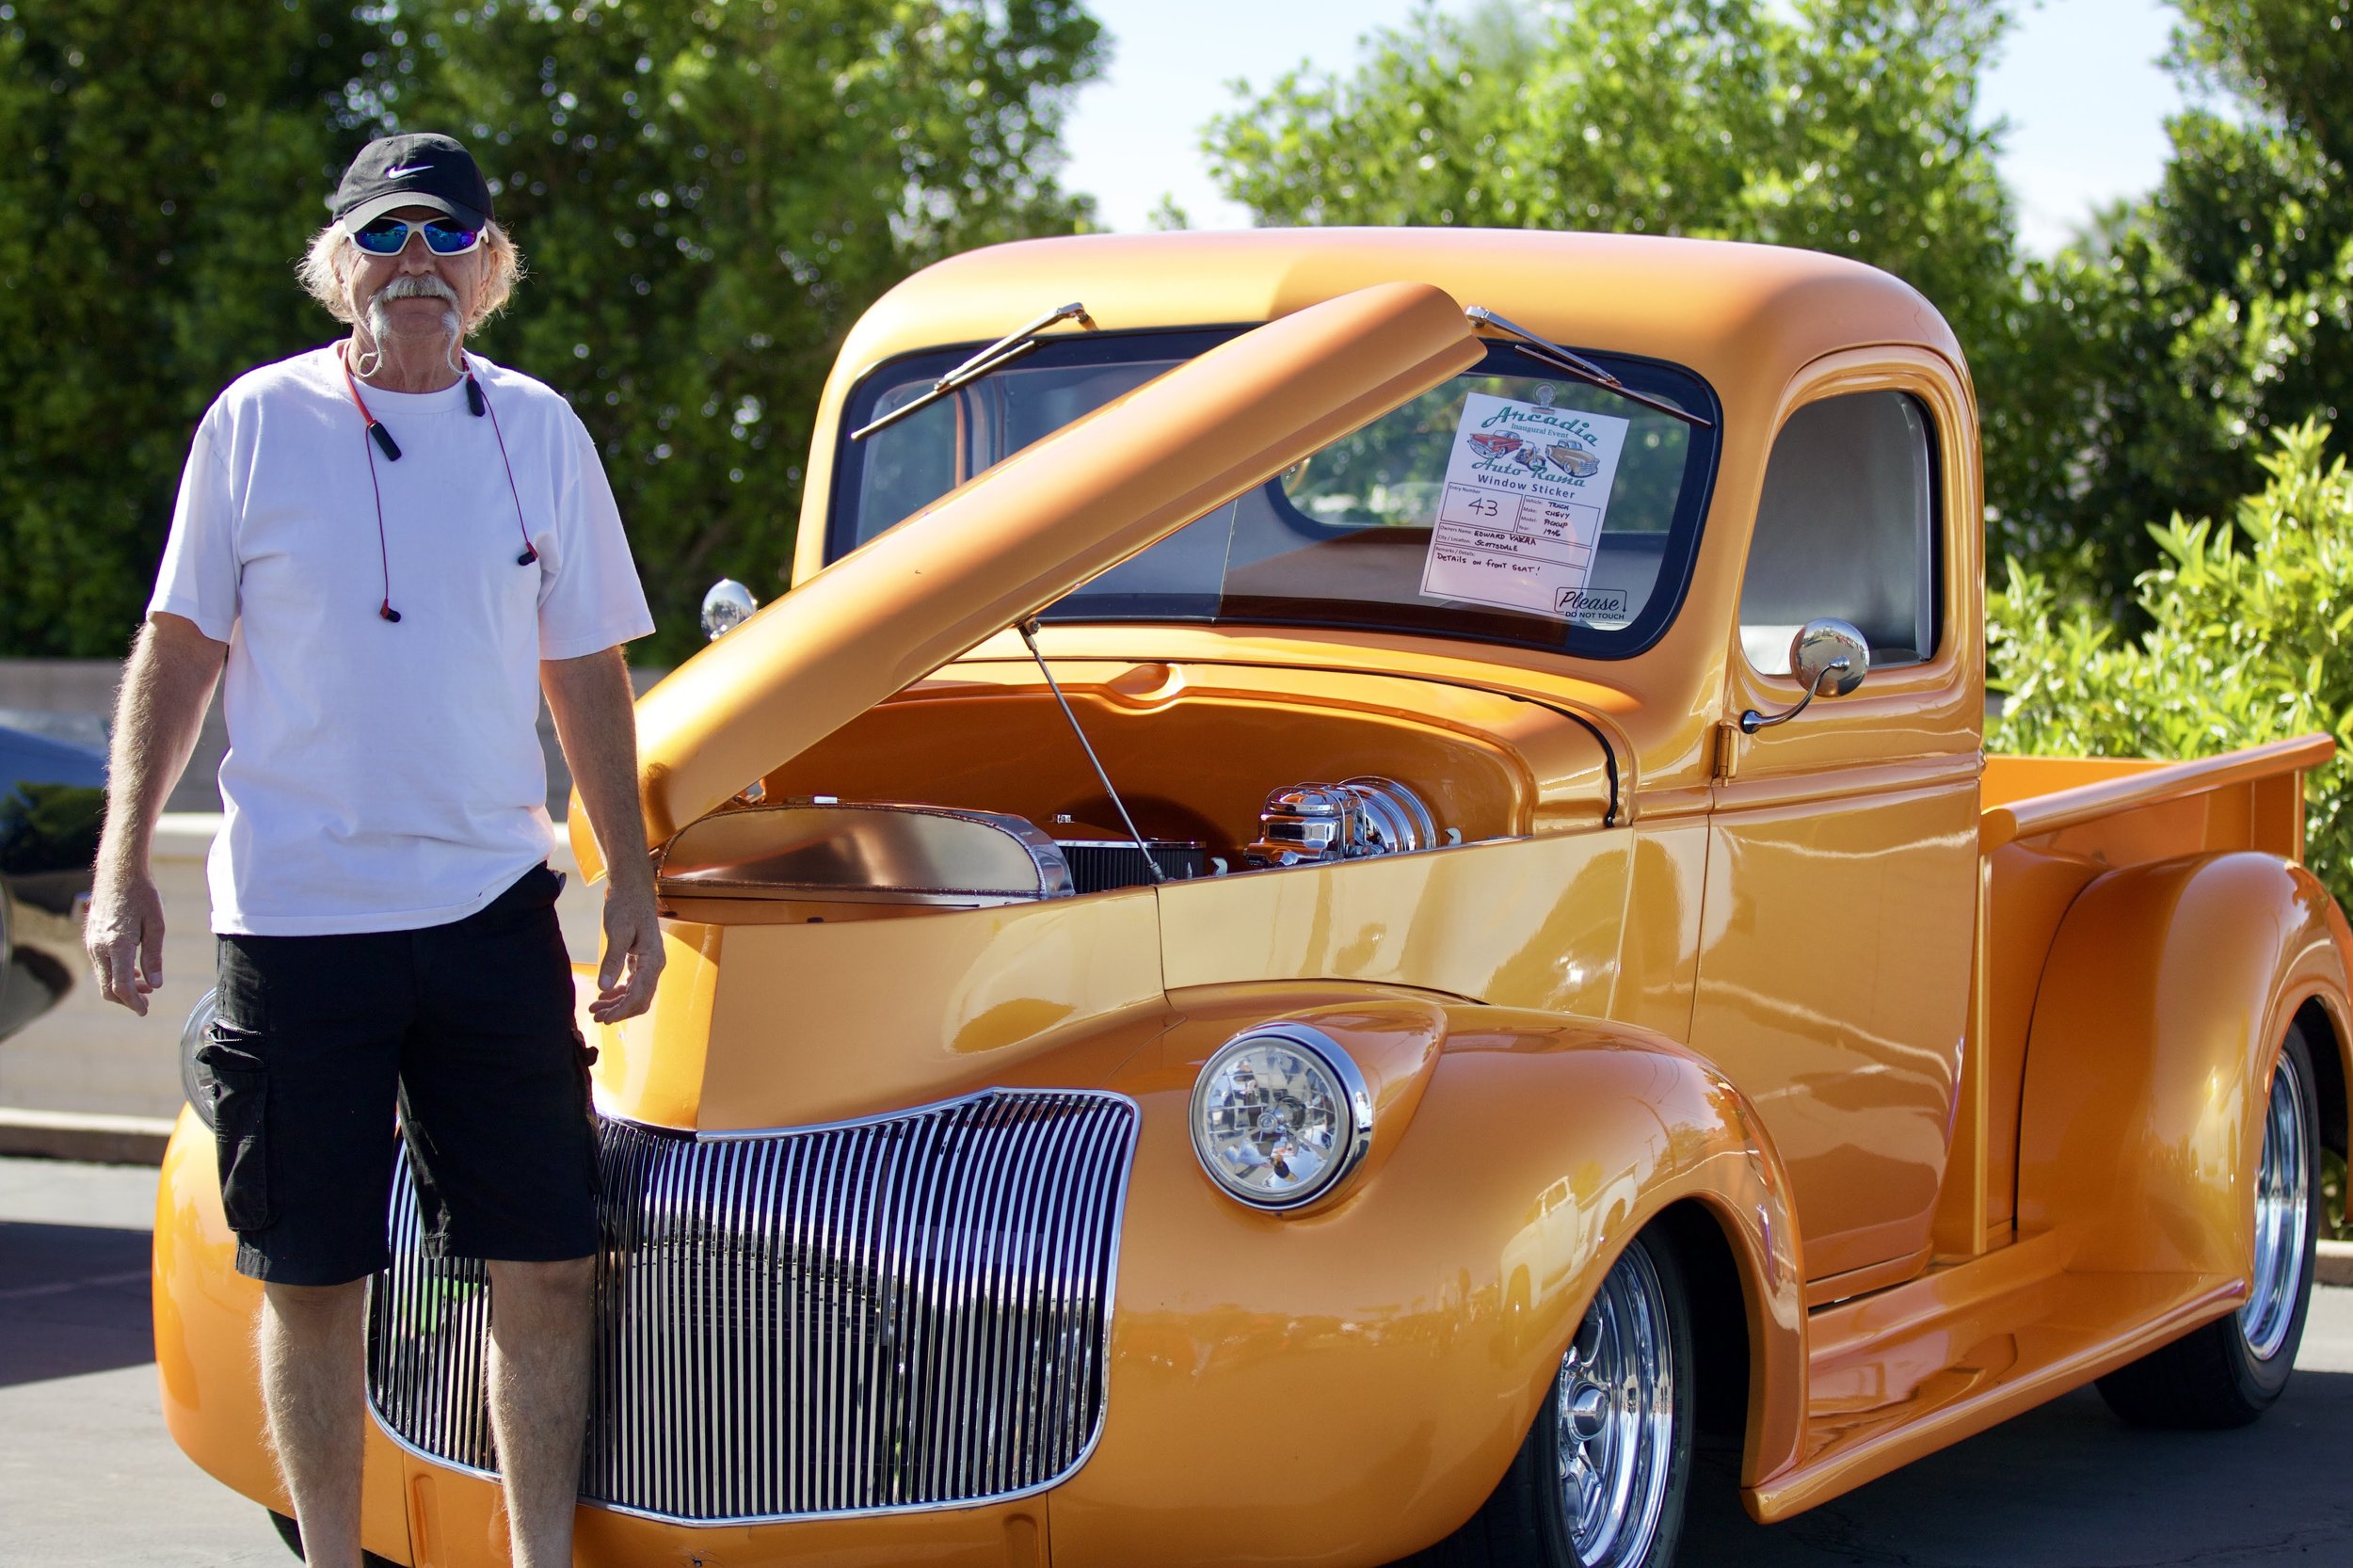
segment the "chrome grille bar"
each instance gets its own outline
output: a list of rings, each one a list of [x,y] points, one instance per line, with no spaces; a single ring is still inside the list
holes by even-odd
[[[601,1241],[595,1288],[596,1335],[581,1496],[589,1503],[685,1523],[738,1523],[960,1505],[1034,1491],[1066,1477],[1085,1457],[1101,1427],[1119,1221],[1137,1127],[1133,1102],[1096,1091],[994,1091],[897,1115],[833,1127],[744,1135],[686,1135],[614,1121],[600,1123]],[[371,1404],[389,1433],[426,1458],[488,1475],[497,1469],[483,1383],[490,1294],[482,1262],[424,1256],[416,1191],[403,1164],[388,1218],[393,1263],[371,1288],[368,1375]]]

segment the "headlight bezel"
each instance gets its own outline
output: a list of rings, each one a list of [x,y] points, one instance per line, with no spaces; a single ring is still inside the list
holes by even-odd
[[[1254,1026],[1231,1037],[1204,1062],[1189,1097],[1189,1130],[1196,1160],[1210,1181],[1222,1193],[1257,1211],[1274,1213],[1293,1212],[1326,1201],[1348,1182],[1370,1149],[1374,1132],[1374,1110],[1369,1082],[1347,1050],[1326,1032],[1303,1023],[1273,1022]],[[1211,1083],[1232,1059],[1256,1046],[1276,1044],[1305,1053],[1329,1073],[1341,1092],[1334,1097],[1347,1121],[1326,1169],[1310,1186],[1274,1197],[1236,1184],[1214,1157],[1205,1111]]]
[[[208,1028],[217,1015],[217,988],[208,989],[192,1009],[182,1030],[180,1043],[180,1074],[185,1097],[201,1123],[209,1129],[215,1129],[212,1079],[195,1055],[205,1042]]]

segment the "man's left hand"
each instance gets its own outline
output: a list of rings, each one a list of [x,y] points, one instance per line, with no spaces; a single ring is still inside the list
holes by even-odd
[[[603,954],[599,972],[599,994],[590,1006],[590,1015],[599,1023],[611,1024],[646,1013],[649,1007],[665,960],[653,890],[649,877],[643,888],[609,884],[603,906]]]

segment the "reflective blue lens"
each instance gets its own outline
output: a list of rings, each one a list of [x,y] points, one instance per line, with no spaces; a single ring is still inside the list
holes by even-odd
[[[411,226],[405,221],[396,219],[378,219],[354,232],[353,237],[360,248],[368,253],[380,256],[397,255],[405,247]]]
[[[439,255],[453,255],[470,252],[480,243],[481,231],[451,222],[435,219],[419,225],[396,218],[380,218],[355,232],[353,237],[359,248],[369,254],[387,257],[400,254],[412,232],[421,228],[429,249]]]

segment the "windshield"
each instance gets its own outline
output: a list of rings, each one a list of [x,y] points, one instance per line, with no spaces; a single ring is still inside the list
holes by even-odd
[[[1544,368],[1509,344],[1496,344],[1480,365],[1400,407],[1069,594],[1044,612],[1046,621],[1170,620],[1374,629],[1530,645],[1602,659],[1641,652],[1666,628],[1686,584],[1717,459],[1717,434]],[[1031,355],[842,449],[826,554],[836,560],[1013,453],[1235,334],[1227,331],[1050,336]],[[969,350],[950,349],[895,360],[876,369],[853,393],[843,427],[853,430],[928,392]],[[1718,421],[1713,392],[1692,373],[1652,361],[1581,350],[1630,387]]]

